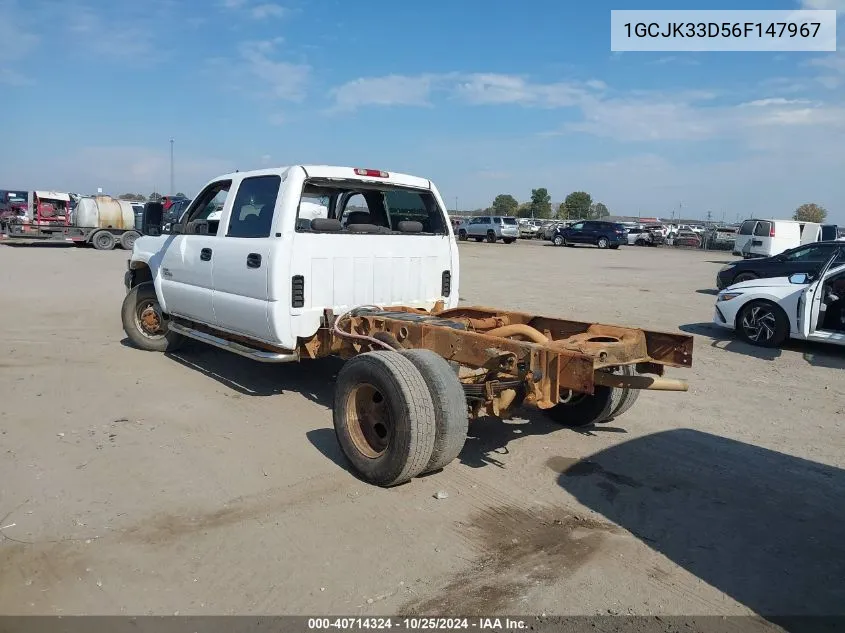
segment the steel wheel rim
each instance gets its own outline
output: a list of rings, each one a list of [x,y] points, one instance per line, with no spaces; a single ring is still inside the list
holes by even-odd
[[[103,246],[108,246],[111,242],[111,235],[106,233],[102,233],[96,236],[96,241],[98,245]]]
[[[166,332],[163,326],[163,322],[161,310],[157,302],[149,301],[142,302],[136,307],[135,314],[135,321],[138,331],[144,336],[153,340],[164,338]]]
[[[394,426],[386,398],[377,388],[370,384],[364,383],[357,386],[350,394],[347,401],[346,412],[350,437],[353,443],[360,454],[371,459],[375,459],[385,454],[392,440],[394,433]]]
[[[126,249],[131,250],[134,246],[134,242],[136,241],[137,237],[133,235],[129,235],[131,236],[125,238]]]
[[[743,311],[742,326],[744,332],[749,339],[758,342],[762,341],[765,342],[769,341],[775,336],[776,316],[772,309],[761,306],[754,306]]]

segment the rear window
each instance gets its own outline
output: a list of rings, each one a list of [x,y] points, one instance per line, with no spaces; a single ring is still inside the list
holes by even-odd
[[[770,236],[770,234],[772,223],[767,221],[759,221],[754,231],[754,236],[761,236],[766,237]]]
[[[338,182],[315,179],[306,183],[299,204],[296,227],[300,231],[310,231],[310,220],[320,218],[340,220],[345,232],[352,225],[359,225],[354,233],[400,234],[408,231],[400,231],[400,222],[417,222],[422,226],[421,234],[448,235],[447,223],[443,212],[431,192],[387,185],[372,185],[355,181]]]
[[[745,220],[741,226],[739,232],[740,235],[752,235],[755,227],[757,223],[756,220]]]
[[[504,217],[506,218],[502,218],[503,223],[507,225],[516,225],[518,221],[514,218],[510,217]]]

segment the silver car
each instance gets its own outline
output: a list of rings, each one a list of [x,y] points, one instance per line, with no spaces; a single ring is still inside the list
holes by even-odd
[[[516,218],[499,216],[483,216],[470,219],[458,227],[458,239],[462,241],[472,238],[479,242],[486,239],[487,242],[493,243],[500,239],[506,244],[514,243],[519,237],[519,226]]]

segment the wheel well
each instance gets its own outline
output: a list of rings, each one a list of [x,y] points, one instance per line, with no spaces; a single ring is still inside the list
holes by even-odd
[[[153,276],[150,267],[143,263],[136,264],[138,265],[133,265],[132,270],[134,271],[133,280],[133,287],[134,287],[143,283],[153,281]]]
[[[784,309],[778,304],[773,301],[766,299],[756,299],[749,302],[739,309],[735,318],[734,327],[739,330],[740,326],[740,317],[747,306],[754,304],[765,304],[774,308],[776,312],[779,312],[786,320],[788,331],[792,332],[792,328],[790,320]]]

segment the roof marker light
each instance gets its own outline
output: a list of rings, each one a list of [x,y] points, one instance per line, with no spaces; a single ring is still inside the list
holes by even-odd
[[[354,170],[357,175],[362,176],[388,178],[389,174],[387,172],[371,169],[357,168]]]

